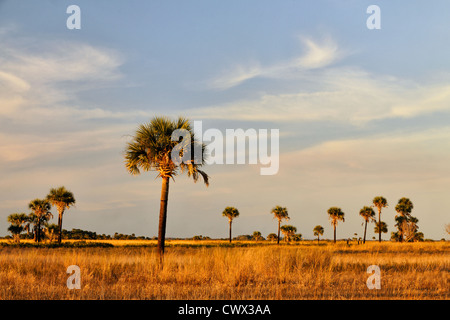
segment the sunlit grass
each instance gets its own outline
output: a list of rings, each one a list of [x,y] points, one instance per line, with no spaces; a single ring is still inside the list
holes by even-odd
[[[369,242],[364,245],[324,242],[319,247],[315,241],[303,241],[299,243],[279,246],[269,242],[239,241],[234,244],[247,246],[226,247],[227,241],[213,240],[209,241],[173,240],[168,242],[163,269],[159,267],[155,240],[108,240],[116,247],[106,248],[30,248],[8,247],[0,248],[0,299],[7,299],[381,299],[449,299],[450,244],[446,242],[422,243],[385,243]],[[69,265],[78,265],[81,270],[81,290],[69,290],[66,286],[67,277],[66,270]],[[368,265],[377,264],[381,270],[381,290],[369,290],[366,285]]]

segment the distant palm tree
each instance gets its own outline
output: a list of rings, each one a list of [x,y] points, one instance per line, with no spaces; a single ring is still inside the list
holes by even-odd
[[[342,221],[345,222],[344,215],[345,215],[340,208],[336,207],[330,207],[327,212],[331,221],[331,223],[334,229],[334,243],[336,243],[336,227],[338,223],[338,221]]]
[[[408,198],[402,197],[404,198],[399,199],[398,203],[395,208],[395,209],[398,214],[397,216],[396,214],[395,220],[398,221],[396,225],[399,231],[399,241],[403,243],[404,233],[407,231],[405,230],[409,227],[407,225],[411,216],[411,212],[414,206],[410,199]]]
[[[324,232],[324,228],[320,225],[316,225],[318,226],[315,226],[313,230],[314,234],[314,236],[317,236],[318,243],[319,245],[319,239],[320,241],[319,237],[321,234],[322,236]]]
[[[288,212],[286,207],[277,206],[273,208],[271,212],[278,221],[278,227],[277,244],[279,244],[280,236],[280,226],[281,222],[283,219],[288,220],[290,219],[288,215]]]
[[[285,237],[285,241],[287,242],[291,240],[291,239],[295,234],[297,230],[298,229],[294,226],[290,225],[284,225],[280,227],[281,231],[284,235]]]
[[[363,217],[365,226],[364,229],[363,244],[365,244],[366,237],[367,223],[371,221],[375,221],[375,214],[374,210],[371,207],[365,206],[360,210],[359,214]]]
[[[205,164],[206,159],[205,150],[206,146],[195,139],[194,133],[189,120],[181,117],[174,121],[166,117],[154,117],[149,123],[140,125],[137,130],[132,141],[127,144],[125,155],[125,164],[127,169],[130,174],[136,175],[140,174],[140,170],[148,171],[152,170],[158,172],[158,177],[162,177],[158,239],[158,250],[161,262],[164,254],[167,211],[169,184],[169,180],[178,174],[179,171],[183,172],[187,172],[188,177],[192,177],[195,183],[200,176],[208,187],[209,183],[209,176],[198,168]],[[180,141],[178,133],[185,133],[187,138]],[[175,140],[171,139],[175,133]],[[187,150],[186,154],[183,150]]]
[[[378,196],[373,199],[373,206],[377,208],[378,210],[378,222],[380,225],[381,221],[381,212],[382,208],[384,208],[388,206],[387,200],[383,197],[382,196]],[[380,228],[379,237],[379,242],[381,242],[381,230]]]
[[[50,211],[51,210],[51,206],[50,202],[46,199],[34,199],[29,203],[29,207],[33,212],[35,220],[35,225],[36,231],[35,236],[36,236],[35,240],[36,242],[40,242],[41,238],[41,226],[44,221],[48,220],[49,217],[53,217]]]
[[[66,209],[68,209],[75,204],[76,201],[72,192],[68,191],[64,186],[57,188],[52,188],[47,196],[47,200],[54,206],[56,206],[58,213],[58,243],[61,244],[62,234],[62,227],[63,215]]]
[[[257,241],[264,240],[260,231],[254,231],[252,237],[253,239]]]
[[[268,234],[266,239],[270,241],[274,241],[277,240],[277,235],[275,233],[272,233]]]
[[[28,216],[24,213],[14,213],[10,215],[9,215],[7,219],[11,224],[8,228],[8,231],[12,233],[15,242],[19,243],[20,241],[20,234],[25,230],[25,226],[29,220]]]
[[[20,243],[20,234],[24,231],[24,227],[23,226],[11,224],[8,228],[7,230],[13,235],[13,239],[15,243]]]
[[[232,240],[232,220],[237,217],[239,216],[239,212],[236,208],[232,207],[226,207],[222,213],[222,215],[228,218],[229,224],[229,241],[231,244]]]

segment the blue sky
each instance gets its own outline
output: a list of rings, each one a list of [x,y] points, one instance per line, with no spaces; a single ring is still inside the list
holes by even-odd
[[[444,225],[450,222],[444,208],[449,205],[450,170],[450,41],[449,2],[443,1],[256,1],[0,1],[0,219],[0,235],[6,235],[6,217],[12,212],[26,212],[29,201],[46,195],[51,187],[63,185],[74,192],[78,204],[65,215],[64,228],[79,228],[110,234],[116,232],[150,236],[157,235],[160,183],[153,172],[131,177],[123,166],[123,152],[128,138],[138,126],[156,115],[186,116],[193,120],[203,120],[203,129],[280,129],[280,170],[276,176],[260,176],[258,165],[212,165],[205,168],[212,178],[210,188],[180,175],[170,186],[167,237],[188,237],[199,234],[215,237],[227,237],[227,220],[220,215],[225,206],[236,206],[242,213],[233,226],[234,235],[249,234],[258,229],[264,236],[277,230],[269,211],[276,205],[287,206],[292,223],[305,238],[312,238],[312,230],[318,223],[325,227],[325,238],[332,238],[332,232],[325,210],[338,205],[346,214],[346,222],[338,226],[338,238],[344,238],[363,233],[358,209],[370,204],[374,196],[384,195],[390,204],[381,217],[388,225],[389,233],[394,230],[395,203],[402,197],[409,197],[416,207],[413,211],[426,238],[439,239],[445,236]],[[81,30],[66,29],[66,8],[74,3],[81,8]],[[381,7],[381,30],[370,30],[366,28],[367,8],[371,3]],[[369,238],[375,234],[370,226]]]

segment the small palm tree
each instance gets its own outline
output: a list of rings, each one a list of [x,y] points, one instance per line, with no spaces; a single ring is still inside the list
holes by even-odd
[[[234,207],[226,207],[222,213],[222,215],[228,218],[229,224],[229,241],[231,244],[232,240],[232,220],[237,217],[239,216],[239,211]]]
[[[66,209],[68,209],[75,204],[76,201],[72,192],[68,191],[64,186],[57,188],[52,188],[47,196],[47,200],[54,206],[56,206],[58,213],[58,243],[61,244],[62,234],[62,227],[63,215]]]
[[[297,230],[298,229],[294,226],[290,225],[284,225],[282,226],[281,227],[281,231],[285,237],[285,241],[288,242],[291,240],[291,239],[295,234]]]
[[[264,239],[260,231],[254,231],[252,237],[255,241],[265,240]]]
[[[267,235],[267,240],[272,241],[274,241],[278,239],[277,235],[275,233],[271,233]]]
[[[399,199],[398,203],[395,208],[395,209],[398,214],[397,216],[396,214],[395,220],[398,221],[396,225],[399,231],[399,241],[403,243],[404,234],[406,230],[408,227],[407,225],[411,217],[411,212],[414,206],[410,199],[404,197],[400,199]]]
[[[14,213],[10,215],[9,215],[7,219],[11,224],[8,228],[8,231],[13,235],[14,241],[15,242],[19,243],[20,241],[20,234],[26,229],[26,225],[29,220],[29,217],[24,213]]]
[[[360,210],[359,214],[363,217],[363,218],[365,222],[364,223],[365,226],[364,229],[363,244],[365,244],[366,237],[367,223],[371,221],[375,221],[375,214],[374,210],[371,207],[365,206]]]
[[[322,236],[324,232],[324,228],[320,225],[318,225],[314,227],[313,232],[314,232],[314,236],[317,236],[318,245],[319,243],[319,237],[321,234]]]
[[[159,221],[158,242],[158,250],[161,263],[164,254],[169,182],[172,179],[180,172],[186,172],[188,177],[192,177],[195,183],[201,176],[208,187],[209,183],[209,176],[199,168],[205,164],[206,158],[205,150],[206,146],[195,139],[193,130],[190,123],[187,119],[181,117],[174,121],[164,117],[155,117],[149,123],[140,125],[131,141],[127,145],[125,153],[125,166],[130,174],[136,175],[140,174],[140,170],[149,171],[156,171],[162,180]],[[180,141],[178,133],[184,133],[187,138]]]
[[[23,226],[11,224],[8,228],[7,230],[13,235],[13,239],[15,243],[20,243],[20,234],[24,231],[24,227]]]
[[[338,221],[342,221],[345,222],[344,215],[345,215],[344,212],[342,212],[341,208],[335,207],[330,207],[327,212],[331,221],[334,231],[334,243],[336,243],[336,227],[338,223]]]
[[[33,199],[29,204],[29,208],[33,211],[34,217],[32,215],[31,218],[36,221],[34,221],[36,230],[35,236],[36,236],[35,240],[36,242],[40,242],[41,238],[41,226],[43,222],[49,219],[49,217],[53,217],[50,211],[51,210],[51,206],[50,202],[46,199]]]
[[[373,206],[377,208],[378,210],[378,222],[380,225],[381,221],[381,214],[382,208],[384,208],[388,206],[387,200],[383,197],[382,196],[378,196],[374,198],[372,202],[373,202]],[[380,228],[379,237],[379,242],[381,242],[381,230]]]
[[[277,206],[273,208],[271,212],[278,221],[278,229],[277,244],[279,244],[280,236],[280,226],[281,222],[283,219],[288,220],[290,219],[288,215],[288,212],[286,207]]]

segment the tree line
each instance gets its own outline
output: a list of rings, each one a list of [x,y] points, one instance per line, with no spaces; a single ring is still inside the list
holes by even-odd
[[[391,240],[401,242],[423,241],[424,237],[423,233],[418,231],[419,228],[417,224],[419,220],[411,215],[413,204],[409,198],[402,197],[398,202],[395,208],[397,214],[395,217],[397,232],[391,232]],[[367,224],[371,222],[375,222],[374,232],[379,235],[379,242],[381,242],[381,234],[388,232],[387,224],[381,220],[381,211],[388,206],[387,200],[383,196],[378,196],[373,199],[371,206],[365,206],[359,211],[359,215],[363,218],[364,231],[362,243],[366,243]],[[278,222],[277,234],[272,233],[267,236],[268,240],[277,240],[278,245],[280,241],[280,230],[286,242],[293,241],[298,241],[302,239],[302,235],[297,232],[297,227],[290,225],[281,225],[282,220],[289,220],[288,211],[286,207],[276,206],[270,211]],[[333,240],[336,244],[336,234],[337,226],[339,221],[345,222],[345,214],[340,207],[330,207],[327,211],[331,225],[333,229]],[[228,218],[229,228],[229,241],[231,244],[232,238],[232,220],[240,216],[239,210],[234,207],[226,207],[222,213],[224,217]],[[319,243],[320,237],[324,232],[324,226],[318,225],[313,228],[313,233],[317,238]],[[252,237],[247,237],[250,239],[257,239],[261,237],[261,232],[255,231]],[[375,212],[373,208],[377,208],[378,214],[378,221],[377,221]]]

